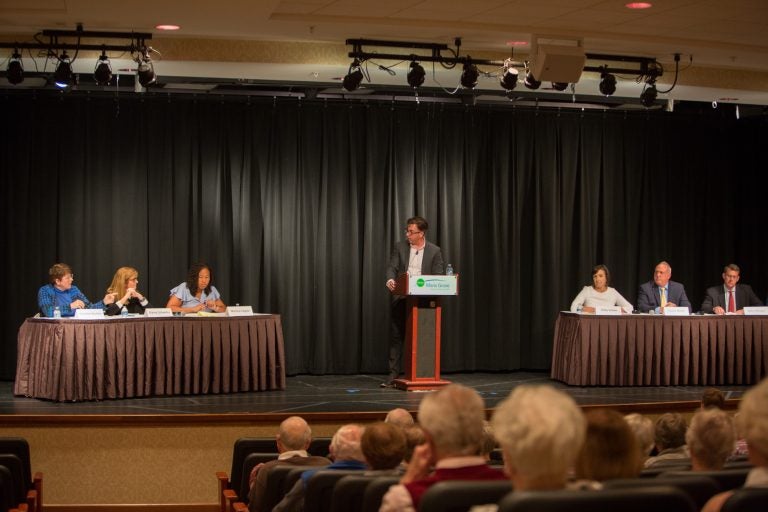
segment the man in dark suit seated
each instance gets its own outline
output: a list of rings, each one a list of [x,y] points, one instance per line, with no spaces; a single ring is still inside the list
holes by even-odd
[[[644,313],[650,312],[658,314],[662,314],[665,307],[687,307],[690,313],[691,308],[691,304],[686,295],[684,288],[682,284],[670,280],[671,276],[671,267],[666,261],[662,261],[656,266],[654,271],[653,280],[640,285],[636,302],[638,310]]]
[[[249,512],[259,512],[264,510],[263,500],[266,492],[267,480],[269,469],[277,465],[310,466],[325,466],[331,464],[330,460],[325,457],[308,455],[307,450],[312,440],[312,433],[310,427],[304,419],[298,416],[293,416],[284,420],[281,424],[276,439],[277,448],[279,453],[278,459],[257,465],[253,470],[250,476],[249,507]]]
[[[746,306],[762,306],[763,304],[756,295],[750,286],[745,284],[737,284],[740,278],[740,269],[738,265],[734,264],[729,264],[724,267],[722,277],[723,281],[723,285],[714,286],[707,289],[701,308],[702,313],[723,315],[727,313],[736,314],[744,314],[743,308]]]

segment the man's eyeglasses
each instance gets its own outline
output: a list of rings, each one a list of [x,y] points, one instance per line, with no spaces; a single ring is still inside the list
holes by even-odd
[[[422,233],[421,231],[414,231],[406,229],[405,232],[406,235],[414,235]]]

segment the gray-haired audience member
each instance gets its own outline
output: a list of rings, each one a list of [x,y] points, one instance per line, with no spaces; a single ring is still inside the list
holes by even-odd
[[[387,423],[391,423],[400,427],[403,428],[410,426],[414,424],[414,419],[410,412],[405,409],[401,408],[396,408],[389,411],[386,416],[384,421]]]
[[[649,456],[654,447],[654,425],[650,418],[638,413],[632,413],[625,416],[624,418],[637,439],[642,461],[644,462]]]
[[[755,466],[750,471],[743,487],[768,487],[768,377],[757,385],[745,393],[739,405],[739,414],[736,419],[738,430],[746,439],[749,449],[749,460]],[[712,497],[702,510],[702,512],[719,512],[724,504],[733,493],[733,491],[728,491]]]
[[[479,453],[486,461],[490,462],[492,453],[497,447],[496,439],[494,435],[493,428],[490,422],[484,419],[483,426],[483,437]]]
[[[658,455],[648,458],[645,462],[645,468],[648,468],[660,465],[672,465],[676,460],[681,465],[689,463],[689,454],[685,444],[685,440],[687,425],[685,418],[679,413],[666,413],[657,419],[654,432],[654,440]]]
[[[693,471],[710,471],[722,469],[727,459],[734,449],[735,443],[735,429],[731,417],[723,411],[715,407],[698,411],[693,417],[690,425],[686,434],[686,443],[689,450]]]
[[[488,466],[483,458],[478,455],[483,435],[484,401],[475,390],[458,384],[451,384],[424,397],[419,406],[418,418],[427,440],[425,444],[417,446],[405,474],[398,485],[392,486],[383,498],[380,512],[417,510],[422,496],[430,486],[440,481],[451,480],[504,480],[503,472]],[[430,474],[432,466],[436,467],[434,473]]]
[[[363,470],[367,469],[364,456],[361,449],[361,440],[364,430],[363,426],[356,424],[348,424],[339,428],[332,438],[330,446],[330,453],[333,463],[320,469],[327,470]],[[283,512],[288,511],[301,512],[304,508],[306,485],[309,480],[318,470],[305,470],[292,489],[287,493],[283,499],[273,510]]]
[[[316,456],[310,456],[307,451],[312,439],[311,428],[303,418],[297,416],[293,416],[284,420],[280,425],[276,438],[277,449],[279,454],[278,459],[257,465],[251,473],[249,481],[250,485],[248,507],[250,512],[259,512],[264,510],[263,500],[265,495],[268,473],[271,468],[278,465],[311,466],[324,466],[332,463],[328,458]]]

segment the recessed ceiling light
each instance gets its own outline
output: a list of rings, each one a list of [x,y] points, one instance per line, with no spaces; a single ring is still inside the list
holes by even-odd
[[[179,25],[169,24],[160,24],[155,26],[155,28],[159,30],[168,31],[172,31],[179,30],[180,26]]]
[[[511,41],[507,41],[506,44],[508,46],[513,46],[511,47],[520,46],[527,46],[529,42],[525,41],[517,41],[513,40]]]
[[[652,7],[652,4],[649,2],[632,2],[625,4],[626,5],[624,6],[630,9],[647,9]]]

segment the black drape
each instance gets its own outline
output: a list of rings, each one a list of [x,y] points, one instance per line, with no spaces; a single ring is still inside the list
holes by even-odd
[[[683,282],[696,308],[706,287],[719,283],[723,264],[733,261],[742,265],[742,278],[764,297],[768,276],[763,221],[768,124],[764,118],[741,120],[723,111],[679,112],[590,112],[440,104],[338,103],[151,95],[102,97],[74,94],[6,93],[0,100],[4,115],[0,130],[3,175],[5,304],[2,311],[0,379],[14,378],[17,329],[25,317],[36,313],[36,292],[52,263],[63,260],[73,266],[77,285],[93,300],[101,299],[116,267],[130,265],[140,270],[139,288],[161,307],[193,261],[208,261],[226,303],[252,304],[254,310],[282,314],[289,374],[380,372],[386,371],[389,303],[384,274],[388,254],[410,215],[419,214],[430,220],[428,238],[438,244],[461,277],[461,296],[444,302],[443,367],[445,371],[539,369],[549,367],[554,318],[590,280],[590,267],[603,262],[612,270],[614,286],[634,304],[638,284],[649,279],[656,261],[669,260],[675,280]]]

